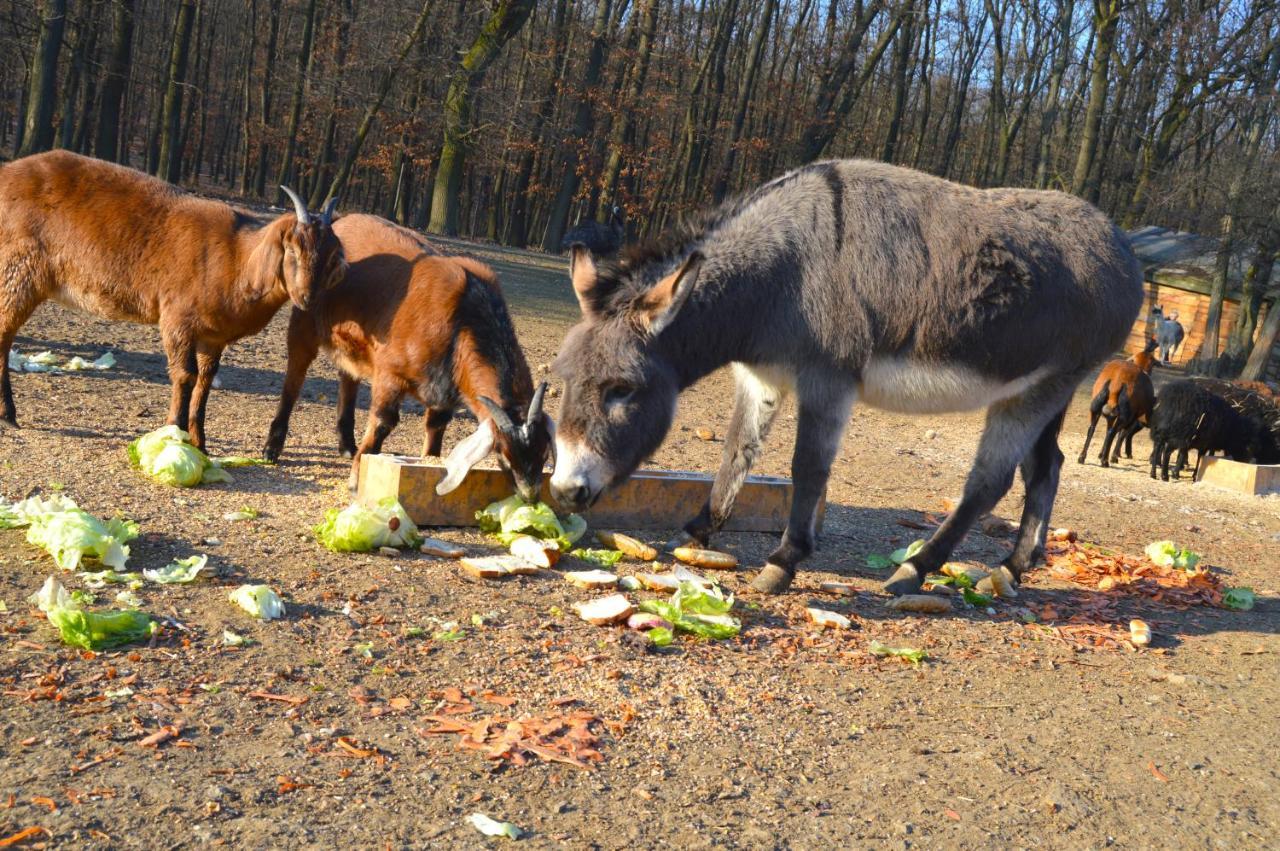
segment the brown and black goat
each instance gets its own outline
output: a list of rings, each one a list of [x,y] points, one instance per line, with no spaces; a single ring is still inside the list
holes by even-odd
[[[1148,426],[1155,399],[1154,386],[1149,376],[1154,364],[1154,354],[1158,341],[1150,339],[1143,351],[1124,361],[1111,361],[1104,366],[1094,383],[1091,394],[1090,423],[1078,462],[1083,464],[1100,416],[1106,419],[1107,428],[1100,456],[1100,463],[1103,468],[1118,462],[1123,444],[1128,458],[1132,458],[1132,438],[1142,427]]]
[[[500,463],[513,477],[518,493],[529,502],[538,498],[545,463],[553,444],[553,422],[541,411],[546,384],[535,390],[495,273],[487,266],[469,258],[440,256],[419,235],[372,215],[347,215],[332,226],[344,246],[350,267],[343,281],[332,290],[317,295],[309,309],[292,311],[288,337],[288,366],[280,403],[263,453],[275,461],[283,450],[291,414],[309,367],[321,349],[339,366],[338,429],[340,452],[353,457],[350,486],[355,490],[361,455],[380,452],[382,443],[398,422],[400,405],[405,395],[415,397],[426,406],[423,456],[439,456],[444,432],[459,403],[467,405],[480,423],[475,433],[459,443],[445,462],[448,472],[436,490],[442,494],[454,490],[474,465],[496,449]],[[353,438],[357,386],[361,379],[371,382],[372,398],[367,429],[358,447]]]
[[[287,299],[305,309],[316,291],[332,286],[345,271],[342,247],[330,228],[332,206],[314,216],[291,190],[295,210],[270,220],[244,214],[223,203],[197,198],[167,183],[127,168],[60,150],[26,157],[0,167],[0,391],[3,396],[3,420],[17,425],[7,355],[17,333],[38,305],[48,300],[109,319],[158,325],[173,386],[167,422],[189,430],[194,443],[203,448],[206,401],[224,349],[229,343],[262,330]]]

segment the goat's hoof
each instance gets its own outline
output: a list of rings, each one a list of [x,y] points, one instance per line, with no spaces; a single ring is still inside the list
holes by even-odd
[[[899,596],[919,593],[921,589],[922,577],[919,570],[909,561],[902,564],[889,579],[885,582],[884,589],[893,596]]]
[[[768,562],[761,570],[751,584],[752,589],[765,594],[775,595],[787,592],[794,579],[794,573]]]
[[[282,450],[271,446],[263,447],[262,456],[264,460],[271,464],[277,463],[280,457]]]
[[[347,460],[351,460],[354,456],[355,452],[353,449],[346,449],[344,448],[339,450],[339,456],[343,459]]]

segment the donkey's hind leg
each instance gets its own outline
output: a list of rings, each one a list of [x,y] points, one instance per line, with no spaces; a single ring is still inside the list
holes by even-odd
[[[897,570],[886,583],[885,590],[894,595],[917,593],[925,576],[941,567],[976,520],[993,509],[1010,487],[1016,469],[1052,420],[1060,419],[1080,375],[1073,375],[1042,383],[1020,396],[995,404],[989,409],[973,467],[969,474],[960,503],[917,554]]]
[[[779,384],[765,381],[757,373],[742,365],[734,365],[736,382],[735,405],[726,436],[722,459],[708,499],[700,511],[667,546],[669,550],[692,543],[706,545],[713,534],[717,533],[731,515],[735,500],[770,429],[784,394]]]
[[[1065,409],[1046,425],[1030,451],[1020,464],[1020,471],[1026,491],[1024,507],[1017,539],[1013,551],[1003,562],[1015,580],[1020,580],[1024,572],[1037,564],[1043,556],[1045,540],[1058,487],[1063,455],[1058,446],[1058,437],[1065,414]]]

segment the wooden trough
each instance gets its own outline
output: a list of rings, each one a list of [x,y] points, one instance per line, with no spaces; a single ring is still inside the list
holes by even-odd
[[[391,495],[397,498],[412,520],[420,526],[476,526],[475,512],[491,502],[511,496],[513,489],[509,476],[497,469],[473,469],[454,492],[438,497],[434,488],[446,473],[443,466],[414,458],[382,454],[362,456],[357,497],[368,504]],[[680,528],[699,511],[710,493],[712,476],[688,471],[641,470],[632,475],[626,482],[605,493],[584,516],[593,527],[626,530],[672,530]],[[724,527],[726,531],[781,532],[786,527],[792,491],[790,479],[754,475],[746,480],[738,496],[732,517]],[[545,479],[541,499],[549,501]],[[825,509],[825,500],[819,510],[819,529]]]
[[[1203,459],[1195,477],[1196,481],[1224,489],[1246,494],[1259,496],[1280,492],[1280,465],[1261,465],[1238,462],[1219,457],[1208,457]]]

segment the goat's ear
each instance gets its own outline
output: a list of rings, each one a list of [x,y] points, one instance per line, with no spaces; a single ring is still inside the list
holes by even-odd
[[[496,430],[492,421],[486,418],[479,426],[475,432],[457,445],[445,461],[446,474],[436,487],[436,495],[444,495],[451,492],[457,488],[471,469],[492,451],[496,440]]]
[[[641,298],[638,306],[651,336],[656,336],[672,323],[694,288],[697,282],[704,259],[700,252],[694,251],[675,272],[662,279]]]
[[[592,315],[594,311],[594,303],[593,294],[598,281],[598,269],[590,251],[583,243],[574,243],[570,248],[570,273],[572,284],[584,317]]]
[[[278,221],[275,226],[270,226],[264,229],[259,243],[251,253],[246,266],[249,289],[257,296],[264,297],[276,289],[285,287],[283,270],[285,229]]]

